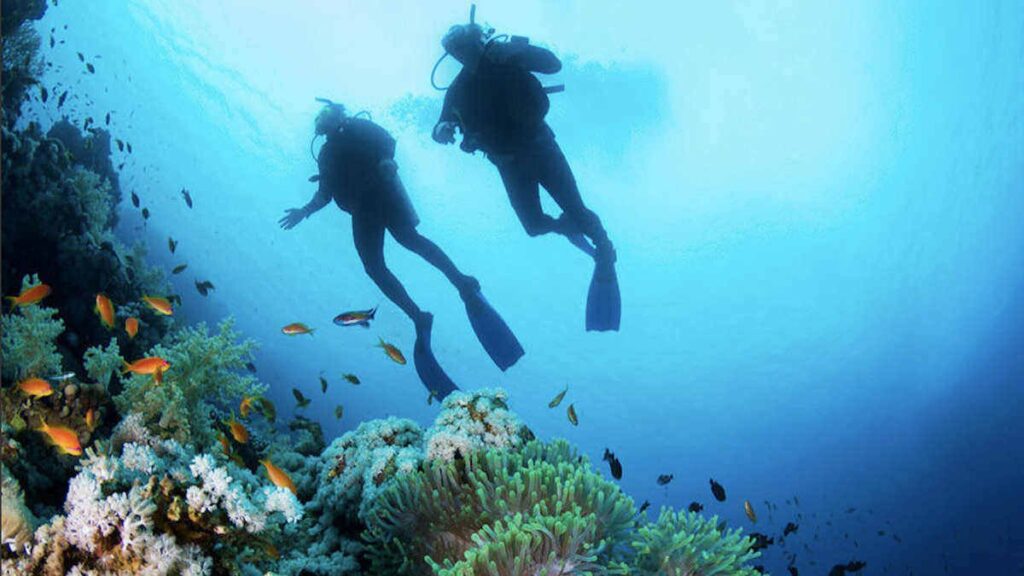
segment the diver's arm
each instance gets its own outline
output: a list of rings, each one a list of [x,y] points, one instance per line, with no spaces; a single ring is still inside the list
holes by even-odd
[[[432,138],[437,142],[441,144],[450,144],[455,142],[454,134],[458,119],[454,111],[454,107],[452,102],[455,89],[461,75],[459,75],[446,92],[442,109],[440,116],[432,131]]]
[[[321,183],[320,187],[315,195],[307,204],[300,208],[287,209],[285,215],[279,220],[279,224],[284,230],[289,230],[297,226],[300,222],[325,206],[330,200],[332,196]]]

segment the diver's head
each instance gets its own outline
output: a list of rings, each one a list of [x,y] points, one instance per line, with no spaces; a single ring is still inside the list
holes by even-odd
[[[450,54],[463,64],[475,62],[483,51],[485,34],[483,29],[479,24],[471,23],[452,26],[442,39],[442,45],[446,52]]]
[[[324,135],[338,131],[346,116],[344,106],[338,103],[331,102],[325,105],[318,114],[315,120],[315,135]]]

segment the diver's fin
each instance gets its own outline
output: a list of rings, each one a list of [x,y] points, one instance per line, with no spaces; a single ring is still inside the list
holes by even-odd
[[[417,335],[413,357],[415,369],[421,381],[429,391],[433,392],[436,399],[443,400],[448,394],[459,389],[441,367],[434,356],[431,347],[431,337],[432,317],[424,322],[421,326],[417,326]]]
[[[613,260],[599,258],[590,284],[586,309],[586,331],[618,331],[620,326],[621,306],[620,293]]]
[[[524,351],[519,341],[498,312],[494,310],[482,294],[479,289],[464,297],[465,307],[473,329],[478,339],[495,364],[504,372],[513,365],[524,355]]]

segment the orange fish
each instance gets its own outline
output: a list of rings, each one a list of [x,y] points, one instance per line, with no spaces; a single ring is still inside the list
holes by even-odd
[[[243,418],[248,418],[250,412],[252,408],[252,403],[254,399],[251,397],[245,397],[241,400],[239,408],[240,413]]]
[[[296,488],[294,483],[288,474],[275,465],[269,460],[269,459],[259,460],[264,466],[267,472],[268,477],[273,484],[277,486],[286,488],[294,494],[297,494]]]
[[[48,426],[43,419],[41,427],[36,430],[46,434],[50,441],[59,448],[62,453],[78,456],[82,455],[82,449],[77,434],[72,430],[63,426]]]
[[[265,544],[264,548],[267,553],[271,558],[276,560],[280,558],[280,555],[276,547],[269,542]]]
[[[241,444],[247,443],[249,439],[249,433],[245,427],[235,419],[233,413],[231,420],[227,423],[231,434],[235,441]]]
[[[95,416],[95,412],[93,408],[89,408],[85,416],[85,422],[90,431],[94,429],[96,421]]]
[[[231,451],[229,443],[227,437],[222,433],[218,433],[217,438],[221,445],[224,453],[227,457],[231,455]]]
[[[24,380],[18,383],[18,387],[27,395],[38,398],[48,396],[53,394],[53,388],[49,382],[39,378],[33,377]]]
[[[383,339],[379,338],[380,342],[377,346],[383,348],[387,356],[393,361],[401,365],[406,365],[406,360],[403,354],[393,345],[385,342]]]
[[[291,336],[304,334],[308,334],[312,335],[313,330],[301,322],[297,322],[286,325],[282,329],[282,333]]]
[[[124,328],[130,339],[135,337],[138,332],[139,326],[139,320],[134,317],[130,317],[125,320]]]
[[[748,499],[744,503],[744,509],[745,513],[748,518],[753,523],[757,523],[757,516],[752,506]]]
[[[142,299],[148,306],[161,315],[173,315],[173,310],[171,304],[168,299],[162,297],[143,296]]]
[[[137,360],[130,364],[124,361],[122,361],[124,367],[122,373],[132,372],[136,374],[153,374],[165,371],[170,365],[165,359],[158,357],[147,357]]]
[[[114,306],[108,297],[101,293],[96,295],[96,303],[94,309],[99,316],[103,325],[110,330],[114,327],[115,315]]]
[[[153,373],[153,378],[156,385],[161,385],[163,380],[163,375],[166,371],[166,369],[162,367],[158,367]]]
[[[13,307],[34,305],[50,294],[52,290],[50,286],[45,284],[39,284],[30,288],[23,290],[17,297],[7,297],[11,302]]]

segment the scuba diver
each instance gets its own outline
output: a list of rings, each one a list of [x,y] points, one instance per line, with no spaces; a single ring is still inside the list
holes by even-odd
[[[316,117],[314,141],[319,135],[327,138],[317,157],[319,174],[310,179],[319,183],[318,191],[304,207],[288,210],[278,223],[286,230],[290,230],[333,200],[342,210],[351,214],[354,244],[366,272],[385,295],[413,321],[416,331],[414,362],[418,374],[430,392],[440,399],[457,388],[434,358],[430,344],[433,316],[419,307],[386,265],[383,254],[384,232],[388,232],[403,247],[419,255],[445,275],[458,291],[465,304],[473,328],[479,340],[498,367],[505,371],[525,353],[517,339],[502,319],[485,300],[476,279],[461,272],[439,247],[416,230],[419,219],[397,173],[398,167],[394,159],[396,142],[385,129],[367,119],[346,115],[343,105],[317,98],[326,104]]]
[[[461,149],[470,154],[480,149],[497,168],[513,208],[528,235],[533,236],[554,232],[565,236],[575,245],[595,259],[595,268],[589,289],[586,313],[586,330],[591,331],[618,330],[621,312],[619,289],[614,266],[616,253],[598,216],[584,205],[572,171],[545,118],[549,108],[548,92],[561,91],[561,86],[544,88],[533,73],[552,74],[561,70],[561,61],[550,51],[530,44],[527,38],[513,36],[506,42],[474,22],[475,4],[471,9],[469,24],[452,26],[441,42],[445,52],[434,68],[449,54],[462,64],[462,69],[447,89],[441,114],[431,136],[440,144],[454,144],[456,128],[462,132]],[[563,212],[557,219],[543,212],[538,187],[542,185]]]

